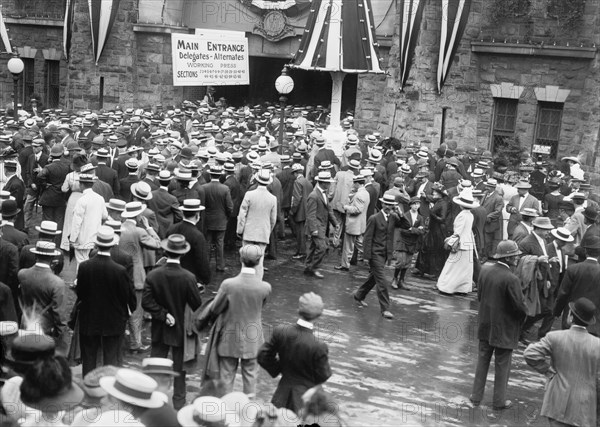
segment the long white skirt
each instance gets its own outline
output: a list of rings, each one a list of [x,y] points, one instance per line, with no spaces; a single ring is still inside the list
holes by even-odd
[[[456,293],[467,293],[472,291],[472,285],[474,265],[473,249],[467,250],[460,250],[455,253],[451,253],[447,259],[442,271],[437,282],[437,289],[443,292],[451,294]]]

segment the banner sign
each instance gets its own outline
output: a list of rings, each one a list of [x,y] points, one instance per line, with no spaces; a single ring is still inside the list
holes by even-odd
[[[247,39],[242,35],[238,38],[226,37],[215,37],[208,35],[194,35],[172,34],[173,82],[174,86],[212,86],[249,85],[249,59]]]

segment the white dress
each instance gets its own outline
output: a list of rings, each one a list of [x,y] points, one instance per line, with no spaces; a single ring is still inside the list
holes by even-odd
[[[467,293],[472,291],[472,285],[474,266],[474,262],[477,262],[474,256],[474,252],[475,244],[472,230],[473,220],[473,214],[468,210],[462,210],[457,216],[454,221],[454,234],[460,236],[460,246],[458,251],[449,255],[438,279],[437,288],[442,292],[450,294],[457,293]]]
[[[82,195],[79,182],[79,172],[73,171],[66,175],[66,177],[62,187],[63,194],[71,191],[67,204],[65,215],[63,230],[61,237],[61,241],[60,248],[66,251],[69,251],[69,235],[70,237],[74,208],[76,203]]]

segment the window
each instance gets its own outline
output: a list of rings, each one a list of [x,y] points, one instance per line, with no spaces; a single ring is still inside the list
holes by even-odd
[[[59,61],[52,60],[48,60],[45,62],[46,68],[46,76],[45,81],[46,85],[45,90],[46,95],[45,97],[46,103],[48,108],[58,108],[60,94],[59,90],[60,74],[60,70]]]
[[[546,154],[550,159],[555,159],[557,155],[563,109],[564,103],[539,102],[538,107],[534,145],[534,151]]]
[[[22,74],[21,79],[22,83],[21,102],[23,106],[29,105],[31,98],[35,91],[35,85],[34,81],[35,77],[35,60],[31,58],[22,58],[24,65],[24,70]]]
[[[515,133],[517,111],[518,109],[518,99],[502,98],[494,98],[494,115],[492,133],[492,149],[494,153],[499,148],[507,145],[507,140],[512,139]]]

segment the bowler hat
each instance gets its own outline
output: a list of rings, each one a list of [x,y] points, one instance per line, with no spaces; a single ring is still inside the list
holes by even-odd
[[[584,249],[587,249],[600,250],[600,237],[596,235],[592,235],[590,238],[586,238],[586,242],[585,240],[582,245]]]
[[[177,254],[184,254],[190,251],[190,244],[186,242],[186,240],[184,236],[180,234],[171,234],[168,238],[161,241],[161,246],[165,251]]]
[[[514,256],[521,254],[521,252],[518,247],[517,243],[511,240],[504,240],[499,242],[497,246],[496,253],[494,256],[495,259],[499,259]]]
[[[571,311],[571,313],[575,316],[585,324],[590,326],[596,322],[595,315],[596,307],[593,302],[583,296],[575,301],[569,303],[569,307]]]
[[[583,212],[583,216],[591,222],[595,222],[597,218],[598,214],[597,210],[592,206],[587,206]]]
[[[17,203],[16,200],[12,199],[8,199],[8,200],[3,201],[1,206],[0,209],[0,214],[1,214],[3,218],[8,218],[16,216],[16,215],[22,210],[17,207]]]

